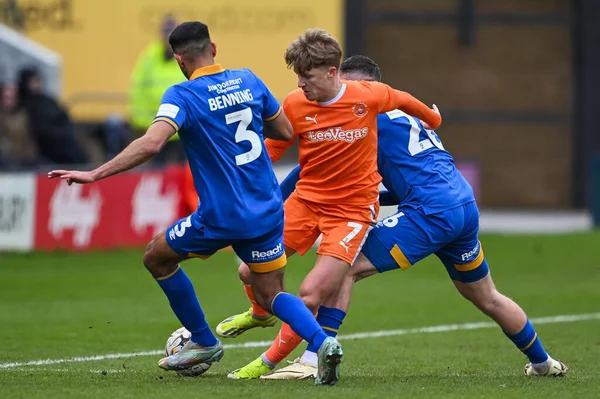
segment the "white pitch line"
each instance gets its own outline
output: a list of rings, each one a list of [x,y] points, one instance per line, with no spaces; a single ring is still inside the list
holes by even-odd
[[[495,322],[478,322],[476,323],[450,324],[407,329],[387,330],[341,335],[337,338],[341,340],[354,340],[370,338],[396,336],[413,334],[447,332],[463,330],[474,330],[498,327]],[[152,356],[164,354],[163,350],[148,351],[133,353],[120,353],[82,357],[76,357],[61,359],[49,359],[24,362],[0,363],[0,369],[6,369],[24,367],[95,361],[133,357]],[[600,312],[596,313],[591,313],[571,315],[562,315],[536,318],[530,319],[535,325],[565,323],[592,320],[600,320]],[[266,347],[270,345],[273,341],[251,341],[239,344],[228,344],[224,345],[224,349],[238,349],[247,348]]]

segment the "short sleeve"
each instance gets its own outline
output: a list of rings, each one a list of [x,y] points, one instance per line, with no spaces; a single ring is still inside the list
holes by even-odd
[[[164,121],[172,125],[177,132],[186,123],[186,113],[185,104],[175,86],[172,86],[165,91],[156,115],[152,123],[159,121]]]

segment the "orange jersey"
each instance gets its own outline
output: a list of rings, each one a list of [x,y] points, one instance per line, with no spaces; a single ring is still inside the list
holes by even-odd
[[[300,198],[317,203],[332,204],[369,205],[375,202],[378,195],[378,186],[381,180],[377,170],[377,126],[376,119],[378,114],[399,109],[426,122],[434,129],[441,124],[441,117],[424,104],[406,92],[396,90],[385,84],[374,82],[342,81],[343,85],[338,95],[333,99],[324,103],[307,100],[302,91],[298,89],[290,93],[284,101],[283,108],[293,127],[294,137],[288,142],[267,139],[265,143],[272,161],[276,163],[297,137],[299,141],[299,162],[302,168],[299,180],[296,185],[296,192]]]

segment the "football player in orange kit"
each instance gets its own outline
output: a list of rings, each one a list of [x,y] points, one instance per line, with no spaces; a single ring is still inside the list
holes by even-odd
[[[399,91],[379,82],[342,81],[339,76],[342,52],[338,41],[322,29],[311,29],[290,44],[285,53],[286,64],[298,75],[298,88],[284,99],[283,110],[293,126],[294,136],[290,142],[279,142],[267,139],[265,143],[272,161],[276,163],[295,140],[299,139],[299,160],[302,170],[295,190],[285,203],[284,245],[287,257],[297,252],[303,255],[322,233],[322,240],[317,251],[318,256],[314,266],[301,285],[299,295],[310,310],[316,313],[321,303],[333,293],[358,255],[362,246],[378,215],[378,188],[381,178],[377,171],[377,114],[399,109],[422,120],[431,130],[441,125],[441,117],[435,105],[433,110],[406,92]],[[246,264],[242,264],[238,271],[253,306],[249,311],[227,318],[217,326],[216,332],[221,337],[234,338],[250,328],[273,326],[277,320],[257,305],[252,297]],[[269,350],[248,365],[229,374],[233,379],[252,379],[269,372],[285,357],[279,350],[287,345],[297,345],[301,339],[284,323],[277,338]],[[337,355],[341,361],[342,351],[340,346]],[[319,353],[319,357],[333,355]]]

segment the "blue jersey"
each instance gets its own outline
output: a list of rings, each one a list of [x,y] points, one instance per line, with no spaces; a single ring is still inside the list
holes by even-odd
[[[444,148],[438,136],[433,131],[424,129],[419,120],[399,110],[394,110],[378,116],[378,170],[382,178],[382,182],[402,207],[421,209],[428,215],[455,208],[475,200],[472,188],[455,166],[453,158]]]
[[[170,87],[164,94],[160,108],[154,121],[164,121],[170,123],[178,132],[189,162],[200,203],[197,211],[205,227],[206,238],[250,238],[260,236],[270,231],[284,220],[281,195],[263,139],[263,121],[275,119],[281,111],[280,105],[262,81],[248,69],[225,70],[218,64],[196,70],[190,80]]]

